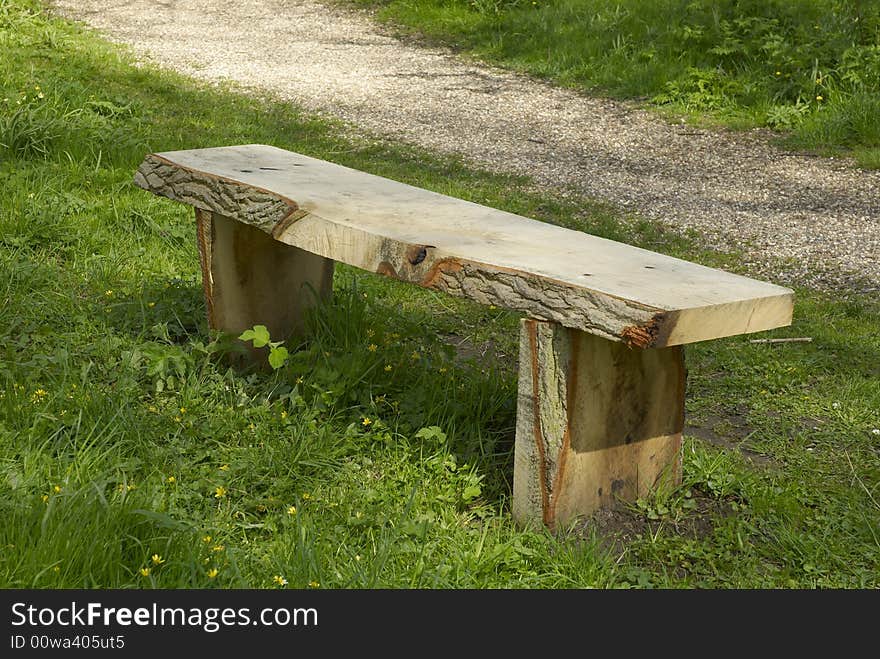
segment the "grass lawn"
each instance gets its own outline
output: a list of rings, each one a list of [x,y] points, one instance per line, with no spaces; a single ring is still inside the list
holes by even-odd
[[[880,168],[880,4],[873,0],[337,0],[378,9],[377,16],[410,33],[423,35],[496,63],[580,89],[618,97],[638,99],[678,116],[743,128],[765,126],[779,131],[789,147],[831,154],[848,153],[863,167]]]
[[[553,532],[516,529],[509,515],[515,406],[517,316],[338,266],[334,301],[312,316],[313,339],[303,346],[287,345],[292,356],[283,368],[267,373],[235,373],[218,359],[229,343],[206,330],[192,210],[136,189],[131,175],[147,152],[242,143],[267,143],[468,199],[711,265],[738,270],[737,255],[707,253],[694,241],[588,200],[572,201],[531,194],[528,181],[472,170],[456,161],[364,137],[342,139],[340,127],[293,108],[133,64],[124,52],[80,28],[46,15],[35,0],[9,0],[0,6],[0,327],[0,586],[32,588],[336,588],[879,587],[880,581],[880,306],[875,299],[798,290],[795,324],[767,336],[811,336],[813,342],[761,345],[739,337],[690,346],[684,484],[589,525],[579,524]]]

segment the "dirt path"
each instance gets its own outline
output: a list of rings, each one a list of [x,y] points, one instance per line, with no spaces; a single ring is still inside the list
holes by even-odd
[[[232,4],[207,0],[55,0],[51,4],[63,15],[84,21],[157,63],[208,81],[231,80],[287,99],[312,110],[333,114],[366,130],[443,152],[459,154],[478,166],[532,177],[539,185],[588,194],[675,226],[697,228],[709,245],[745,247],[752,270],[782,283],[795,281],[823,288],[841,289],[857,278],[860,290],[880,291],[880,172],[860,172],[839,161],[785,153],[770,146],[759,133],[731,135],[664,123],[654,116],[611,101],[587,98],[503,71],[467,62],[442,49],[419,47],[396,40],[362,14],[328,7],[313,0],[238,0]]]

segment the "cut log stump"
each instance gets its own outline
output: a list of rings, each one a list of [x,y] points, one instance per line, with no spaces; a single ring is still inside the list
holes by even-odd
[[[681,481],[681,435],[684,421],[685,369],[682,348],[640,349],[546,321],[524,319],[521,326],[517,423],[516,427],[513,508],[513,518],[521,524],[542,523],[551,528],[623,501],[633,502],[663,482],[673,486]]]
[[[214,329],[237,334],[258,324],[266,326],[273,340],[283,340],[302,332],[304,315],[308,308],[331,295],[334,261],[295,247],[279,242],[260,230],[217,213],[196,209],[197,233],[209,326]]]

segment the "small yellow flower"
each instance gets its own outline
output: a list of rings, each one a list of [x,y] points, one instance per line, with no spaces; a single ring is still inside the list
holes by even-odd
[[[106,290],[104,294],[106,297],[110,297],[113,295],[113,291],[108,289],[109,290]]]
[[[254,431],[256,427],[255,424],[251,423],[250,423],[248,427],[249,427],[249,430]]]
[[[776,76],[780,76],[781,75],[781,71],[776,71],[775,74]]]
[[[60,566],[56,565],[57,566],[53,566],[53,572],[58,573],[60,572]]]
[[[148,407],[148,411],[154,413],[155,413],[158,411],[156,406],[154,405],[149,405]]]
[[[44,503],[48,503],[49,497],[49,495],[45,494],[41,496],[41,501]]]
[[[287,418],[288,416],[288,415],[287,411],[283,411],[280,413],[280,417],[282,420]]]
[[[385,365],[384,370],[385,372],[389,372],[392,370],[392,366],[389,364],[387,365]]]
[[[181,414],[185,414],[187,410],[185,407],[180,407],[179,410]]]
[[[369,337],[373,337],[375,333],[373,329],[372,328],[368,328],[366,331],[367,336]]]
[[[62,491],[62,487],[59,485],[55,485],[53,488],[53,490],[56,494],[61,492]]]
[[[320,587],[320,583],[316,581],[312,580],[314,581],[310,581],[308,585],[311,588],[318,588]]]
[[[225,545],[219,544],[212,547],[212,552],[218,553],[223,551],[225,549]]]
[[[287,509],[287,513],[290,515],[296,515],[297,511],[296,507],[291,505]]]
[[[128,492],[135,490],[137,486],[134,484],[128,484],[126,487],[126,491],[130,491]]]
[[[284,577],[279,575],[275,575],[273,578],[273,582],[276,584],[280,586],[284,586],[288,584],[288,582]]]
[[[165,562],[165,558],[164,560],[159,554],[153,554],[151,557],[152,563],[155,565],[160,565]]]
[[[302,384],[304,381],[303,377],[301,376],[296,378],[296,384]]]
[[[212,538],[210,535],[206,535],[202,537],[202,541],[207,544],[211,542]]]
[[[180,416],[176,416],[172,419],[176,422],[181,422],[182,420]]]
[[[360,561],[362,557],[358,554],[359,555],[355,555],[355,557],[354,557],[356,561]]]
[[[224,464],[219,467],[219,470],[223,471],[227,471],[229,470],[229,466],[228,464]]]
[[[216,568],[211,568],[206,574],[209,579],[214,579],[219,574],[219,570]]]
[[[148,302],[147,306],[150,308],[156,307],[155,306],[156,302]]]
[[[143,577],[147,577],[151,574],[151,569],[148,567],[144,567],[139,570],[140,575]]]
[[[817,101],[821,102],[823,100],[823,96],[819,95],[817,95],[816,98]]]
[[[440,373],[442,374],[447,372],[447,368],[445,367],[441,367],[439,370]]]
[[[176,483],[176,477],[172,475],[166,479],[168,483],[172,484]]]
[[[304,494],[303,492],[302,499],[305,501],[311,500],[312,496],[310,493],[306,492]]]
[[[362,421],[362,425],[366,427],[372,424],[372,420],[368,417],[364,417]]]
[[[221,498],[226,496],[227,492],[226,488],[222,486],[219,486],[215,488],[214,494],[215,498]]]
[[[368,350],[371,352],[375,352],[377,349],[377,345],[373,343],[372,343],[368,346]]]
[[[47,391],[39,387],[31,396],[31,401],[36,404],[42,401],[47,395]]]

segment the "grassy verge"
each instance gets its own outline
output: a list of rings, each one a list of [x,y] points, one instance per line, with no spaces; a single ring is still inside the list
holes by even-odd
[[[345,0],[379,9],[378,16],[405,29],[452,45],[490,61],[574,87],[622,98],[636,98],[679,115],[740,128],[764,126],[780,131],[789,146],[827,153],[850,152],[862,167],[880,167],[880,44],[880,4],[866,0],[650,0]]]
[[[830,298],[802,289],[794,326],[775,335],[812,336],[812,344],[757,345],[742,337],[693,346],[688,355],[689,393],[684,485],[618,513],[603,526],[578,524],[554,534],[516,529],[509,520],[515,393],[514,359],[517,317],[340,267],[333,302],[312,317],[313,338],[274,373],[236,373],[216,359],[226,344],[206,330],[190,209],[146,194],[130,182],[145,152],[252,142],[268,143],[491,205],[713,265],[736,269],[736,255],[709,254],[693,242],[585,200],[578,203],[529,194],[527,182],[468,169],[460,163],[369,139],[340,139],[338,127],[284,105],[198,84],[168,73],[133,66],[127,57],[92,34],[41,13],[40,3],[18,0],[0,6],[0,288],[0,587],[530,588],[593,587],[877,587],[880,552],[880,331],[880,307],[864,297]]]

